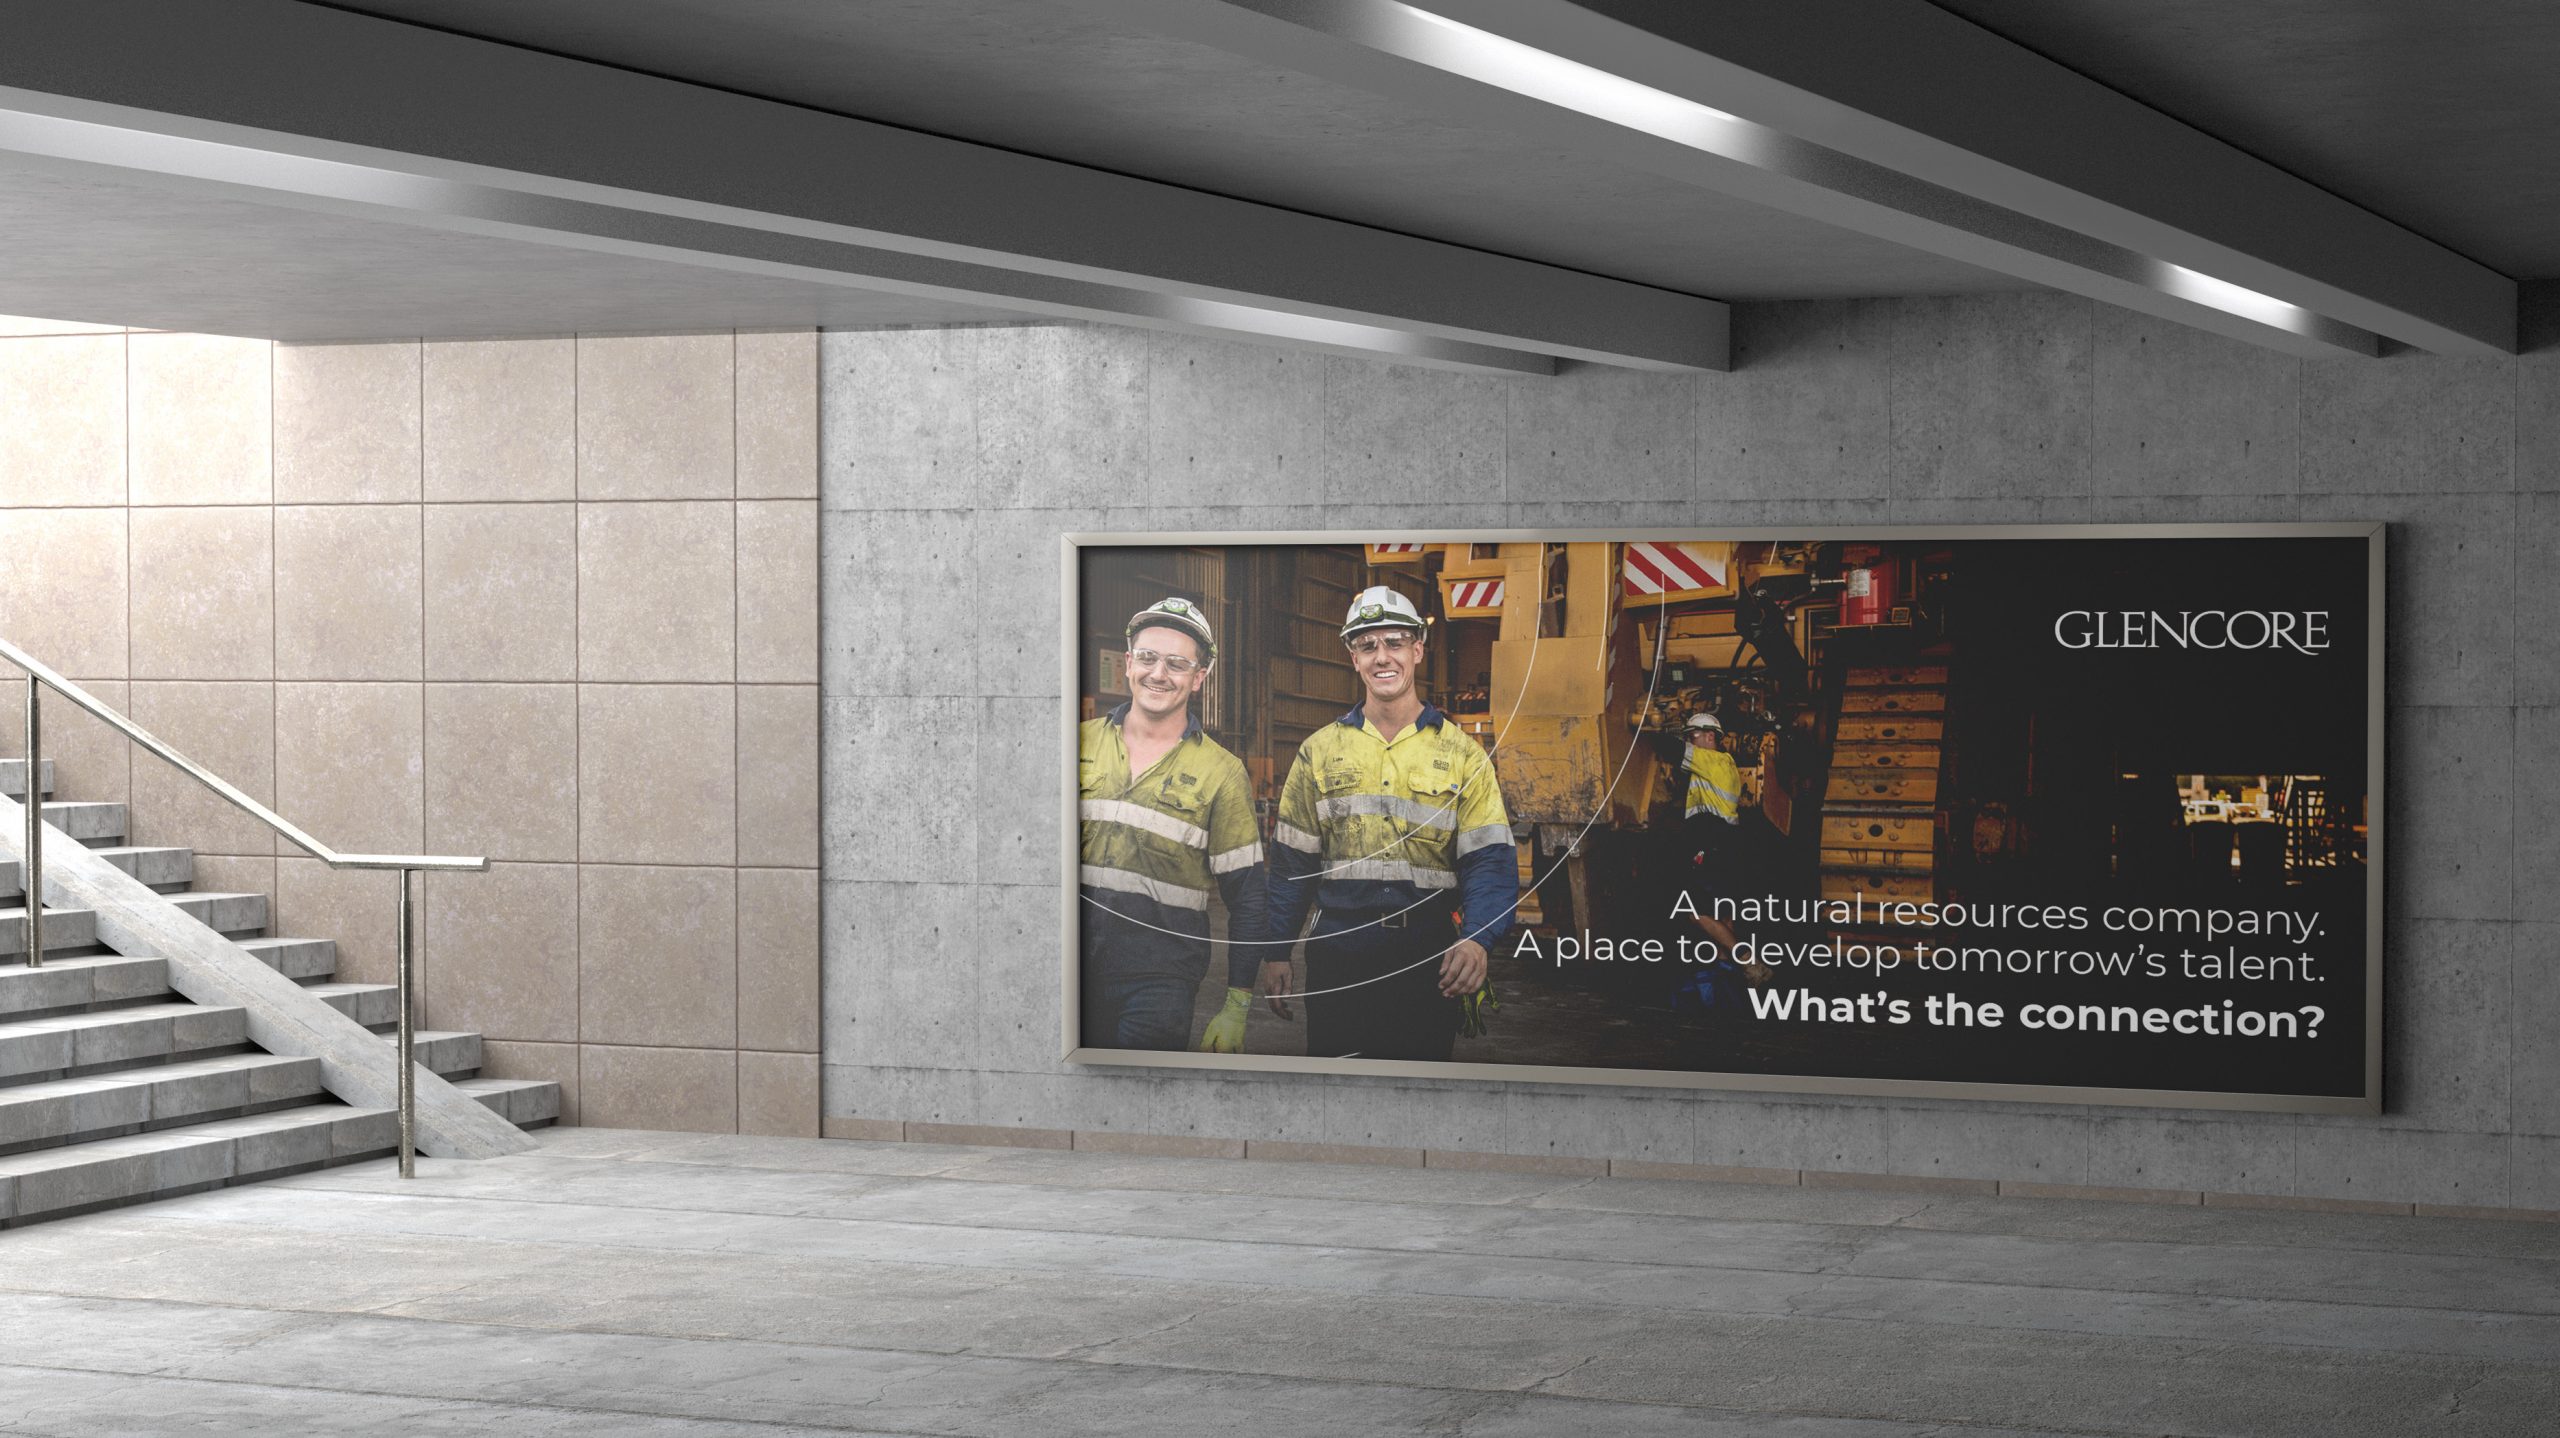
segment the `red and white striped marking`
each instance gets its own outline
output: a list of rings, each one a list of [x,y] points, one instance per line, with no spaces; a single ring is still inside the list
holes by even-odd
[[[1503,604],[1504,580],[1457,580],[1447,582],[1445,609],[1452,617],[1464,617],[1498,612]]]
[[[1372,564],[1391,562],[1409,562],[1421,557],[1425,548],[1424,543],[1372,543],[1367,545],[1368,561]]]
[[[1726,568],[1721,558],[1711,558],[1695,546],[1673,543],[1628,542],[1624,551],[1624,593],[1630,596],[1650,596],[1724,587],[1726,580]]]

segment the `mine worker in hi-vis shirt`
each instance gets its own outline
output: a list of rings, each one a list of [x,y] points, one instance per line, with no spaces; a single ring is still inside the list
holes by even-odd
[[[1687,720],[1687,747],[1683,767],[1687,780],[1683,818],[1694,825],[1703,818],[1717,821],[1729,828],[1739,824],[1742,781],[1736,761],[1724,750],[1725,737],[1720,720],[1713,713],[1699,712]]]
[[[1685,728],[1686,745],[1679,773],[1685,782],[1680,840],[1694,903],[1705,909],[1710,898],[1739,898],[1742,854],[1738,840],[1741,821],[1742,778],[1736,761],[1726,749],[1727,736],[1717,715],[1704,711],[1690,715]],[[1696,921],[1727,954],[1733,951],[1739,936],[1728,924],[1701,915]]]
[[[1082,1026],[1088,1047],[1181,1050],[1189,1040],[1193,1001],[1211,958],[1209,901],[1214,887],[1227,907],[1230,937],[1254,939],[1263,933],[1263,851],[1249,778],[1239,759],[1208,736],[1189,708],[1217,658],[1208,620],[1195,605],[1179,597],[1165,599],[1131,617],[1124,663],[1130,701],[1081,726],[1079,737]],[[1229,1001],[1203,1046],[1230,1052],[1240,1047],[1261,949],[1247,942],[1229,947]]]
[[[1355,597],[1341,634],[1365,693],[1362,704],[1305,739],[1284,783],[1275,832],[1267,920],[1276,958],[1265,966],[1264,987],[1284,1016],[1293,978],[1286,950],[1312,904],[1319,912],[1305,947],[1308,1050],[1311,1056],[1446,1061],[1462,1021],[1462,1003],[1486,988],[1489,952],[1510,930],[1518,892],[1515,846],[1493,764],[1476,741],[1421,697],[1416,683],[1427,625],[1408,597],[1379,585]]]

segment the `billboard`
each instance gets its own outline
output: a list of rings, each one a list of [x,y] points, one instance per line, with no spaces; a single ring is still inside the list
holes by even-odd
[[[2382,529],[2376,524],[1556,533],[1068,536],[1064,694],[1065,1056],[1078,1062],[2358,1113],[2380,1112]]]

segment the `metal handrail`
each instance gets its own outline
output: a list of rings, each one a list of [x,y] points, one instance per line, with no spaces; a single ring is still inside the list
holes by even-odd
[[[41,691],[46,686],[253,817],[333,869],[397,870],[399,875],[395,919],[395,945],[397,950],[399,1171],[403,1177],[414,1177],[414,1029],[412,1005],[415,930],[410,877],[417,871],[486,871],[489,861],[483,856],[345,854],[331,848],[188,757],[13,644],[0,639],[0,656],[26,672],[25,757],[25,829],[21,878],[25,906],[26,962],[32,968],[43,966],[42,844],[43,838]]]

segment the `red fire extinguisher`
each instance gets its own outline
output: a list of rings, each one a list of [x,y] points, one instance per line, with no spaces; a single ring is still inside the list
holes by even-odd
[[[1896,589],[1894,564],[1891,560],[1877,559],[1847,571],[1838,622],[1842,627],[1873,626],[1888,622],[1895,604]]]

